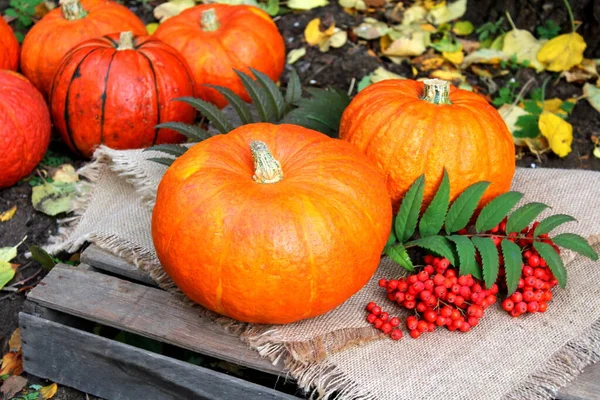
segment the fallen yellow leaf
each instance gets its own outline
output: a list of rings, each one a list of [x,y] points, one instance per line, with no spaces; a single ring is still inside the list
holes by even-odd
[[[63,164],[56,169],[52,175],[52,179],[56,182],[71,183],[76,182],[80,179],[72,164]]]
[[[435,25],[439,25],[459,18],[463,16],[467,9],[467,0],[458,0],[448,5],[444,2],[438,6],[431,9],[428,14],[428,19],[430,19]]]
[[[305,40],[311,45],[317,45],[321,43],[325,39],[329,36],[333,35],[335,28],[335,23],[332,23],[330,27],[325,31],[321,31],[320,28],[321,22],[320,18],[315,18],[308,23],[304,31]]]
[[[326,0],[289,0],[287,3],[287,7],[298,10],[307,10],[328,5],[330,3]]]
[[[543,41],[539,41],[529,32],[524,30],[514,29],[505,34],[502,51],[509,57],[516,56],[517,63],[529,62],[529,66],[539,72],[544,71],[544,65],[537,59],[537,55],[544,42]]]
[[[22,356],[21,351],[17,352],[9,352],[4,355],[2,359],[2,362],[0,370],[0,376],[8,374],[9,375],[19,375],[23,373]]]
[[[393,41],[391,43],[387,48],[383,49],[383,54],[387,56],[402,57],[422,55],[426,49],[430,39],[430,33],[422,30],[418,26],[410,28],[407,28],[401,32],[397,31],[393,31],[388,34]]]
[[[15,352],[19,352],[21,349],[21,332],[20,328],[17,328],[12,334],[10,338],[8,343],[9,345],[9,350]]]
[[[436,78],[448,81],[457,82],[462,82],[466,80],[466,77],[458,70],[447,70],[441,69],[432,72],[428,75],[432,78]]]
[[[402,18],[402,24],[407,26],[417,22],[424,21],[427,14],[427,10],[422,6],[421,6],[416,3],[407,9],[404,10]]]
[[[537,60],[542,63],[547,64],[545,69],[555,72],[566,71],[579,64],[583,61],[583,53],[587,45],[582,36],[575,32],[564,34],[556,37],[544,44],[537,54]]]
[[[600,113],[600,88],[589,83],[585,83],[583,87],[583,94],[592,107],[594,107]]]
[[[159,24],[154,22],[146,25],[146,29],[148,34],[151,35],[158,29],[159,25]]]
[[[600,146],[595,146],[594,151],[593,149],[593,154],[596,158],[600,158]]]
[[[371,75],[370,79],[372,83],[376,83],[384,80],[395,79],[406,79],[406,77],[399,75],[387,70],[383,67],[379,66]]]
[[[464,60],[461,66],[463,69],[470,65],[475,63],[488,64],[499,64],[501,60],[505,60],[508,58],[502,51],[490,49],[478,49],[467,55]]]
[[[5,222],[10,220],[15,214],[17,210],[17,205],[14,205],[14,206],[7,210],[7,211],[0,213],[0,222]]]
[[[447,60],[454,64],[454,65],[458,65],[462,63],[463,62],[465,57],[463,52],[461,50],[454,52],[442,52],[442,56]]]
[[[194,0],[170,0],[155,7],[153,13],[156,19],[158,19],[161,23],[168,19],[179,14],[184,10],[195,6]]]
[[[538,124],[539,129],[542,135],[546,137],[553,152],[563,158],[571,152],[571,145],[573,138],[573,129],[570,123],[569,123],[558,116],[545,110],[541,115]]]
[[[42,400],[45,400],[50,399],[56,394],[58,387],[56,383],[53,383],[49,385],[44,387],[42,387],[39,391]]]
[[[297,61],[301,58],[306,54],[306,50],[303,46],[302,48],[294,49],[289,51],[287,57],[287,64],[291,65]]]

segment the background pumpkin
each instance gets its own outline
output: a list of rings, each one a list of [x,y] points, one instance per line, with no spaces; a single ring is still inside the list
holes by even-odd
[[[0,130],[0,188],[11,186],[30,173],[42,159],[49,144],[51,133],[51,124],[49,112],[42,96],[36,88],[23,76],[15,72],[7,70],[0,70]]]
[[[165,271],[188,297],[209,309],[242,321],[260,323],[286,323],[322,314],[339,305],[365,285],[376,269],[391,226],[391,206],[381,174],[364,155],[347,143],[299,126],[257,123],[242,126],[225,135],[214,136],[192,147],[168,168],[159,186],[152,221],[152,234],[158,256]],[[268,156],[254,140],[263,142],[274,158]],[[252,152],[259,161],[258,173],[255,169]],[[280,167],[273,164],[274,159],[279,161]]]
[[[116,3],[104,0],[61,0],[61,6],[51,11],[32,27],[24,39],[21,55],[21,68],[24,75],[47,97],[49,93],[53,77],[64,55],[72,48],[83,41],[116,32],[131,31],[138,36],[146,34],[145,24],[133,13],[123,6]]]
[[[256,7],[244,5],[231,6],[224,4],[211,4],[209,5],[199,5],[184,11],[180,14],[167,20],[159,26],[154,35],[180,51],[192,69],[196,83],[196,93],[202,99],[213,103],[222,109],[227,103],[226,99],[215,90],[202,85],[209,84],[227,87],[247,101],[251,101],[234,69],[250,73],[248,66],[268,75],[274,81],[278,81],[283,71],[285,60],[285,48],[283,38],[268,14]]]
[[[512,136],[497,111],[481,96],[472,92],[455,88],[445,81],[434,79],[421,82],[410,80],[386,80],[370,86],[357,95],[343,113],[340,125],[340,138],[349,141],[370,157],[384,173],[395,210],[410,185],[424,172],[426,179],[424,205],[430,202],[446,167],[451,183],[451,200],[474,182],[485,180],[491,182],[483,197],[481,204],[485,204],[498,195],[509,190],[515,170],[515,150]]]
[[[0,69],[7,69],[15,71],[18,69],[19,59],[19,51],[20,47],[17,39],[12,29],[6,21],[2,18],[0,18]]]
[[[50,99],[53,120],[63,139],[71,149],[88,158],[100,143],[118,149],[127,149],[147,147],[159,143],[175,143],[184,141],[185,137],[169,129],[156,129],[154,125],[169,121],[179,121],[190,124],[194,122],[195,110],[185,103],[171,100],[183,96],[193,96],[194,81],[184,59],[171,47],[149,36],[139,36],[134,38],[131,31],[86,41],[70,51],[60,65],[54,78]]]

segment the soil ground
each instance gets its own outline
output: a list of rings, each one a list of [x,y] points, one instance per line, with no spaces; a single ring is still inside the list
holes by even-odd
[[[293,66],[299,73],[304,85],[321,87],[331,86],[347,91],[353,79],[357,81],[380,66],[404,76],[412,76],[408,65],[396,65],[387,60],[369,54],[367,46],[351,36],[345,47],[322,53],[315,47],[307,47],[307,54]],[[25,181],[10,188],[0,190],[0,213],[16,204],[19,210],[11,220],[0,224],[0,247],[14,245],[27,235],[27,244],[44,244],[57,228],[56,220],[34,210],[31,204],[31,186]],[[591,135],[600,135],[600,114],[585,101],[578,101],[569,119],[574,129],[573,151],[566,157],[562,159],[552,154],[543,155],[540,161],[531,155],[525,155],[518,162],[518,166],[533,167],[600,170],[600,159],[593,157]],[[563,29],[568,29],[568,20],[561,0],[510,0],[504,1],[482,0],[470,0],[466,17],[477,26],[488,21],[494,21],[506,11],[510,12],[518,27],[532,31],[543,21],[553,18]],[[303,29],[309,21],[318,16],[323,20],[333,18],[339,28],[348,29],[357,25],[364,16],[347,14],[332,0],[332,5],[306,12],[287,14],[276,18],[277,25],[284,36],[288,50],[306,45],[303,41]],[[585,54],[586,58],[600,58],[600,0],[571,0],[576,18],[584,23],[580,31],[588,44]],[[5,291],[0,291],[0,354],[5,353],[7,340],[18,324],[17,317],[24,300],[24,293]],[[15,262],[23,265],[18,271],[15,282],[35,276],[27,283],[33,287],[43,276],[41,266],[20,254]],[[573,84],[561,80],[555,85],[548,85],[546,98],[558,97],[563,99],[580,96],[582,92],[581,85]],[[533,78],[539,87],[548,74],[536,74],[530,69],[518,69],[509,76],[494,80],[500,88],[512,76],[522,84]],[[125,4],[140,16],[146,23],[153,22],[152,9],[158,2],[145,3],[128,0]],[[61,387],[54,399],[65,400],[85,399],[86,395],[72,389]],[[60,154],[70,155],[63,145],[56,141],[50,147]],[[8,0],[0,0],[0,13],[8,6]],[[479,85],[476,76],[468,76],[470,84]],[[34,377],[28,376],[31,384],[41,382]]]

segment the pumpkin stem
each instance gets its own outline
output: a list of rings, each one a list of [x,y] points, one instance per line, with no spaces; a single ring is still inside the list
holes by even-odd
[[[218,21],[214,8],[211,8],[202,12],[201,19],[201,27],[203,31],[208,32],[216,31],[220,25],[219,19]]]
[[[424,95],[422,98],[422,100],[428,101],[434,104],[451,104],[449,97],[450,86],[449,82],[444,80],[438,79],[429,79],[424,81],[425,86],[424,89]]]
[[[126,50],[132,50],[134,49],[133,36],[133,32],[129,31],[125,31],[127,32],[121,32],[120,34],[119,41],[117,49],[117,51]]]
[[[60,4],[63,15],[67,20],[75,20],[80,19],[85,17],[88,13],[83,7],[79,1],[80,0],[60,0],[59,4]]]
[[[254,163],[255,173],[253,177],[254,181],[262,184],[267,183],[275,183],[281,181],[283,178],[283,172],[280,164],[273,156],[264,142],[260,141],[252,141],[250,144],[250,148]]]

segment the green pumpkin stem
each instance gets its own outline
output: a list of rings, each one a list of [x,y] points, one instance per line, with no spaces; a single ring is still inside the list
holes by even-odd
[[[424,81],[424,94],[422,100],[430,102],[434,104],[452,104],[449,98],[450,84],[448,81],[439,79],[429,79]]]
[[[210,8],[210,9],[203,11],[201,17],[201,27],[203,31],[208,32],[216,31],[220,25],[219,19],[218,21],[214,8]]]
[[[79,0],[60,0],[60,4],[63,15],[65,19],[70,20],[75,20],[84,18],[88,13],[81,4]]]
[[[133,32],[129,31],[125,31],[127,32],[121,32],[120,34],[119,41],[117,49],[117,51],[126,50],[130,50],[134,49],[133,36]]]
[[[280,164],[273,156],[264,142],[260,141],[252,141],[250,144],[250,148],[254,163],[255,173],[252,180],[262,184],[269,183],[275,183],[281,181],[283,178],[283,172]]]

